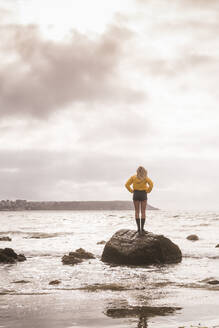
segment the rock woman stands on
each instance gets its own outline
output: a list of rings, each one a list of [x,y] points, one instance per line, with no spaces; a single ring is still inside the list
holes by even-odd
[[[140,234],[144,232],[145,216],[147,201],[147,193],[150,193],[153,188],[153,182],[149,178],[147,175],[147,171],[143,166],[139,166],[137,170],[137,174],[134,175],[129,178],[125,185],[126,188],[132,193],[133,193],[133,199],[135,210],[135,217],[138,229],[138,233]],[[139,212],[141,206],[141,226],[140,223],[140,217]],[[131,188],[131,184],[133,184],[133,189]]]

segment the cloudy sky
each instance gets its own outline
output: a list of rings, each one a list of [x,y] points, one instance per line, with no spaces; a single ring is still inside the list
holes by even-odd
[[[154,188],[149,197],[149,204],[164,209],[184,209],[219,210],[218,196],[219,192],[219,134],[218,130],[219,116],[218,106],[219,96],[219,0],[213,0],[109,0],[0,0],[0,181],[0,199],[56,200],[132,200],[132,195],[123,187],[128,178],[135,173],[138,166],[142,164],[148,171],[148,175],[154,183]]]

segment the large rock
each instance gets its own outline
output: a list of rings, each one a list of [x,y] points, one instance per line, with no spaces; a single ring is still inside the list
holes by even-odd
[[[21,262],[26,260],[26,257],[22,254],[16,254],[12,248],[6,248],[4,249],[0,249],[0,263],[14,263],[18,261]]]
[[[161,264],[170,263],[177,263],[181,261],[182,257],[181,251],[177,245],[167,238],[162,235],[158,235],[151,233],[144,233],[143,235],[139,236],[137,232],[133,230],[122,229],[116,232],[106,244],[103,251],[101,259],[102,261],[114,264],[139,265]]]

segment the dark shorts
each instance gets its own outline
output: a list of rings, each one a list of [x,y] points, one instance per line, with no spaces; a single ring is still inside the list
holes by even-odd
[[[142,201],[147,200],[147,192],[144,190],[134,190],[133,196],[133,200],[137,200]]]

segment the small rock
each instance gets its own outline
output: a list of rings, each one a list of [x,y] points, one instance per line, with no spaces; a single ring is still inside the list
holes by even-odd
[[[187,235],[187,239],[192,241],[196,241],[200,239],[199,238],[197,235],[193,234],[192,234],[188,236]]]
[[[61,281],[59,280],[52,280],[54,281],[50,281],[49,284],[50,285],[56,285],[61,283]]]
[[[4,249],[0,249],[0,263],[15,263],[17,261],[25,261],[26,259],[26,257],[22,254],[16,254],[12,248],[6,248]]]
[[[80,248],[73,252],[69,252],[69,255],[64,255],[62,258],[62,263],[64,264],[68,264],[72,265],[80,263],[85,259],[93,259],[96,257],[91,253],[87,252],[82,248]]]
[[[218,244],[214,247],[218,248],[219,246],[219,244]]]
[[[2,236],[4,237],[0,237],[0,241],[11,241],[12,239],[11,238],[7,236]]]
[[[13,281],[13,283],[29,283],[31,281],[23,280],[19,280],[17,281]]]
[[[101,245],[106,244],[106,241],[102,240],[103,241],[97,242],[97,245]]]
[[[215,285],[219,284],[219,281],[217,280],[212,280],[207,282],[209,283],[207,284]]]

